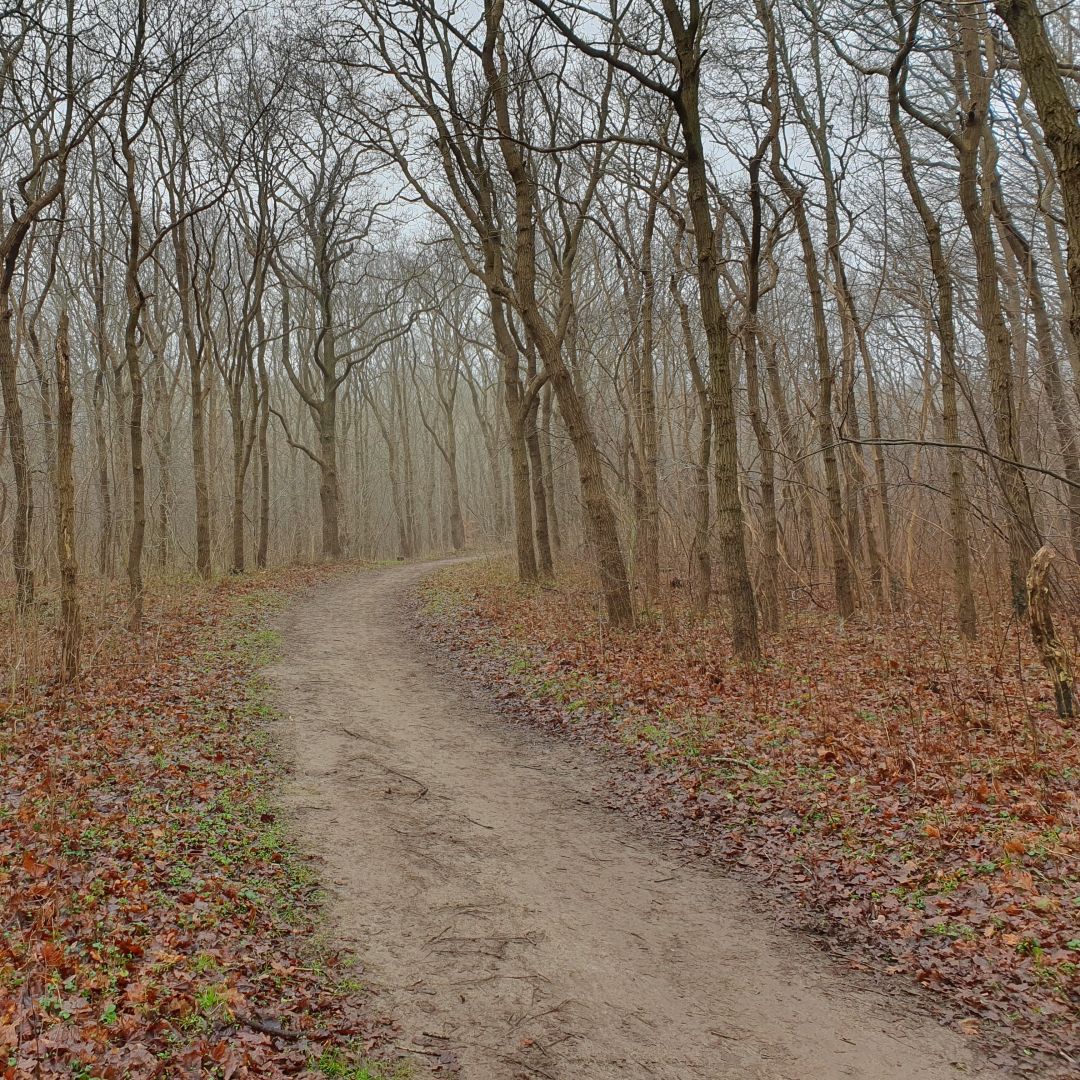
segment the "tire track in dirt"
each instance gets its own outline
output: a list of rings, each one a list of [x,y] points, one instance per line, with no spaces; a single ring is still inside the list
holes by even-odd
[[[753,906],[746,888],[720,871],[688,866],[603,804],[604,775],[598,762],[555,739],[505,723],[438,675],[403,626],[402,599],[437,563],[365,573],[321,587],[296,605],[283,620],[283,656],[269,671],[283,714],[279,740],[293,767],[286,796],[305,844],[322,858],[335,929],[355,950],[402,1027],[402,1047],[454,1050],[466,1080],[647,1080],[938,1080],[1004,1076],[982,1063],[961,1037],[840,973],[805,941],[781,930]]]

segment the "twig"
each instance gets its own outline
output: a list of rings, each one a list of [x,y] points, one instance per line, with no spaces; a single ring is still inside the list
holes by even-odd
[[[763,776],[768,775],[768,770],[757,766],[743,759],[729,756],[719,755],[709,755],[710,762],[721,762],[743,767],[759,775]]]

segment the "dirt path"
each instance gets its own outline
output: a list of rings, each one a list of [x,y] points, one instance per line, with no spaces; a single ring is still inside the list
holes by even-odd
[[[271,671],[286,716],[280,736],[296,765],[288,796],[307,844],[325,859],[335,921],[393,1007],[405,1047],[454,1048],[466,1080],[542,1077],[563,1080],[801,1080],[996,1077],[958,1036],[849,981],[805,941],[783,932],[753,908],[742,885],[718,872],[688,867],[602,804],[603,766],[553,738],[508,726],[437,675],[404,630],[401,600],[407,588],[431,571],[431,564],[366,574],[319,589],[285,619],[283,658]]]

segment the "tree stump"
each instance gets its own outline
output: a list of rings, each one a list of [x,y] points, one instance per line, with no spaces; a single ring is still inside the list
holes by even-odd
[[[1049,589],[1049,569],[1054,553],[1049,546],[1042,546],[1034,556],[1027,577],[1027,588],[1029,603],[1029,616],[1033,641],[1052,679],[1059,718],[1070,718],[1074,716],[1072,687],[1073,681],[1072,659],[1067,649],[1056,636],[1050,608]]]

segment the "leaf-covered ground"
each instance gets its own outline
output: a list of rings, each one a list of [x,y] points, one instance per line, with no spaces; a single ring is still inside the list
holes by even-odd
[[[877,971],[905,972],[946,995],[961,1031],[998,1045],[997,1057],[1043,1075],[1077,1076],[1080,1066],[1080,723],[1066,728],[1057,719],[1045,676],[1023,633],[1006,626],[968,647],[936,621],[910,616],[842,625],[824,613],[792,612],[783,633],[768,642],[768,661],[754,669],[734,665],[722,625],[689,620],[677,594],[633,632],[611,635],[597,620],[588,581],[568,572],[553,589],[522,589],[503,563],[475,563],[446,569],[426,588],[426,615],[466,669],[485,681],[497,680],[507,701],[528,698],[531,715],[589,742],[621,747],[639,767],[626,800],[680,824],[685,842],[763,877],[805,907],[824,914],[835,933]]]
[[[145,631],[136,639],[121,631],[123,609],[102,604],[90,621],[87,676],[70,696],[20,676],[27,644],[10,638],[0,662],[10,693],[0,704],[0,1078],[44,1077],[95,1078],[313,1076],[367,1080],[414,1075],[402,1066],[379,1064],[393,1031],[350,964],[321,942],[318,884],[307,860],[294,848],[273,804],[278,768],[270,752],[257,670],[276,645],[267,617],[286,596],[316,579],[316,570],[294,570],[204,586],[191,584],[151,598]],[[29,626],[25,633],[41,649],[48,638]],[[50,670],[49,658],[37,656],[39,670]]]

